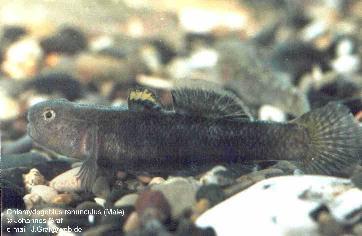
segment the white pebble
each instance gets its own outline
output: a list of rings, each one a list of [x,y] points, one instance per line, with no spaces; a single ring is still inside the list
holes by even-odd
[[[259,119],[262,120],[270,121],[283,122],[287,120],[286,114],[283,111],[276,107],[269,105],[263,105],[259,110]]]

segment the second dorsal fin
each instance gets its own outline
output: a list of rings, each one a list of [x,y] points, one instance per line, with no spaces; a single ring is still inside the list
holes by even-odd
[[[177,81],[176,84],[175,89],[171,91],[173,99],[174,107],[176,113],[182,113],[194,116],[214,118],[217,119],[221,118],[228,119],[242,119],[253,120],[247,108],[240,99],[231,93],[223,89],[217,84],[201,80],[188,80],[186,81]]]
[[[144,88],[137,88],[131,90],[128,97],[128,106],[129,110],[136,111],[156,111],[161,110],[161,106],[155,94],[149,90]]]

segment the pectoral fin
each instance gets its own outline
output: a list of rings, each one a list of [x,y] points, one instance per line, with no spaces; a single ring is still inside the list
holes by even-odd
[[[138,88],[130,91],[128,98],[128,106],[129,110],[134,111],[156,111],[161,110],[161,106],[155,94],[149,90],[144,88]]]
[[[174,107],[176,113],[182,113],[189,114],[193,116],[228,119],[242,119],[251,120],[252,118],[247,108],[240,99],[231,93],[223,89],[219,85],[209,82],[201,80],[189,80],[185,81],[179,81],[176,83],[176,87],[172,92]]]
[[[91,128],[91,135],[88,142],[85,143],[85,152],[86,158],[81,167],[77,175],[81,182],[82,189],[86,189],[84,190],[89,191],[92,189],[92,185],[95,181],[97,176],[98,168],[97,162],[98,158],[99,143],[98,140],[98,126],[94,124]]]

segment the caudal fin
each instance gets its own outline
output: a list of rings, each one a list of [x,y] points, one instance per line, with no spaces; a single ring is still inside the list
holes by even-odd
[[[303,115],[294,121],[296,123],[306,128],[311,141],[310,142],[310,146],[305,155],[302,161],[298,164],[306,174],[317,174],[338,175],[345,172],[359,161],[362,159],[362,127],[353,117],[346,106],[336,103],[329,103],[329,104],[321,108],[313,110]]]

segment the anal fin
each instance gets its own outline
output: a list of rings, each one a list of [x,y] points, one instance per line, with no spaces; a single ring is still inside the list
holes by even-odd
[[[201,80],[188,80],[186,81],[177,81],[175,89],[171,91],[173,98],[174,108],[176,113],[182,113],[191,115],[218,119],[219,118],[223,119],[248,120],[253,120],[247,108],[241,100],[233,94],[223,89],[217,84]]]

